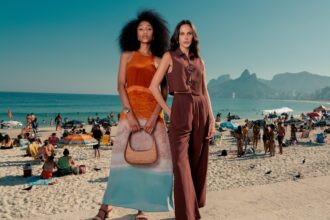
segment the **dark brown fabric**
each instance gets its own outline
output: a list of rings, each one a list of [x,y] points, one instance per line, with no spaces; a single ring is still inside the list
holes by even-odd
[[[187,73],[185,69],[185,64],[184,59],[188,59],[185,55],[181,55],[180,51],[175,53],[171,53],[173,62],[173,71],[169,74],[168,81],[172,92],[181,91],[189,91],[192,93],[175,93],[171,110],[171,123],[169,136],[171,148],[173,165],[174,181],[175,216],[177,220],[196,220],[201,218],[199,208],[205,206],[206,194],[206,181],[209,147],[206,137],[208,133],[209,123],[209,111],[206,98],[202,93],[203,83],[204,83],[202,73],[200,58],[195,58],[192,62],[195,67],[192,78],[193,82],[190,86],[187,81]]]
[[[169,93],[173,95],[174,91],[179,92],[184,92],[189,91],[195,95],[201,95],[203,87],[204,79],[202,73],[203,67],[200,58],[197,58],[192,54],[189,55],[189,59],[179,48],[176,51],[170,52],[172,59],[173,66],[172,67],[172,71],[169,73],[167,73],[167,77],[169,89]]]

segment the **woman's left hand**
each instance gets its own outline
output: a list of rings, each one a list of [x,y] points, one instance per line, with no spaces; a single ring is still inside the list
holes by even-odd
[[[143,128],[148,134],[152,134],[154,130],[157,120],[158,116],[157,114],[157,117],[153,116],[151,116],[146,123]]]

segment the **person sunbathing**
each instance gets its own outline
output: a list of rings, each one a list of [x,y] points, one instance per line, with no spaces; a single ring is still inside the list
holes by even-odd
[[[56,135],[56,133],[52,133],[52,134],[48,139],[49,143],[53,145],[54,146],[56,146],[58,144],[59,140],[59,139]]]
[[[51,156],[49,157],[48,157],[44,164],[42,168],[43,168],[41,175],[41,179],[47,179],[52,178],[53,174],[53,172],[54,168],[58,168],[57,164],[54,162],[54,158],[55,157]]]
[[[10,135],[5,135],[4,139],[1,144],[1,149],[12,149],[13,147],[13,142],[9,136]]]
[[[48,140],[45,140],[43,146],[39,147],[38,152],[38,158],[42,160],[42,161],[47,160],[47,158],[51,156],[55,156],[55,150],[53,145],[49,144]]]
[[[68,149],[64,149],[63,154],[65,156],[60,157],[57,163],[58,169],[58,176],[69,175],[67,174],[72,174],[73,167],[75,166],[75,161],[71,158],[73,157],[69,156],[70,153]]]
[[[32,139],[31,142],[32,143],[28,146],[26,151],[28,156],[30,156],[34,158],[34,159],[38,159],[38,155],[39,149],[40,139]]]

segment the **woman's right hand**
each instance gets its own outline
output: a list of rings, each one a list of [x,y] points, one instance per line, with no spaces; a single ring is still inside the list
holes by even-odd
[[[128,123],[131,129],[131,130],[133,133],[138,131],[142,129],[140,125],[132,112],[128,112],[130,113],[127,113],[127,117]]]

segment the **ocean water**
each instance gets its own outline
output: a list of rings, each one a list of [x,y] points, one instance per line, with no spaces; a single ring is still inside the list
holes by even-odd
[[[49,122],[52,117],[53,121],[55,117],[59,112],[63,118],[80,120],[86,122],[88,117],[94,117],[105,118],[112,110],[116,114],[121,111],[121,103],[119,95],[97,95],[75,94],[62,94],[40,93],[27,93],[5,92],[0,92],[0,120],[8,121],[8,108],[12,109],[13,119],[24,123],[26,115],[30,113],[34,113],[38,119],[40,126],[49,126]],[[308,101],[280,100],[260,100],[238,99],[231,99],[212,99],[213,112],[216,114],[218,112],[222,113],[222,116],[226,116],[229,112],[232,114],[236,114],[243,118],[255,119],[262,118],[261,111],[265,109],[271,109],[284,107],[288,107],[294,110],[293,114],[300,114],[303,112],[308,112],[320,105],[330,106],[330,102]],[[171,105],[172,99],[170,97],[167,104]]]

